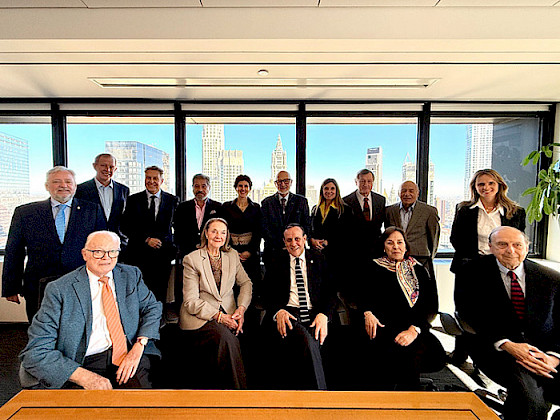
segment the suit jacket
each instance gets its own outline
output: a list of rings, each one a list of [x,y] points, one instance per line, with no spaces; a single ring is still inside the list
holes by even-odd
[[[205,224],[209,219],[222,216],[221,208],[222,204],[216,201],[209,199],[207,201],[203,218],[200,229],[198,227],[196,217],[195,198],[187,201],[180,203],[176,210],[173,222],[175,243],[178,249],[179,258],[181,259],[192,251],[196,250],[196,246],[200,244],[200,235]]]
[[[478,214],[479,208],[476,207],[472,209],[468,206],[458,204],[456,210],[455,216],[451,231],[450,240],[455,250],[455,252],[450,269],[452,272],[457,273],[461,266],[469,260],[478,258]],[[508,220],[505,216],[501,216],[501,226],[513,226],[523,232],[525,231],[526,221],[525,211],[522,207],[518,207],[512,218]]]
[[[92,331],[92,308],[90,284],[85,265],[46,285],[43,302],[28,330],[29,341],[20,355],[22,367],[46,388],[61,388],[75,370],[83,364]],[[153,339],[159,339],[159,330],[162,307],[145,285],[138,269],[127,265],[117,264],[113,271],[118,308],[129,350],[135,342],[137,337],[141,336]],[[151,340],[143,351],[147,354],[161,355]]]
[[[467,263],[456,275],[455,304],[460,317],[476,331],[476,335],[489,347],[499,340],[507,338],[515,342],[526,342],[536,346],[543,351],[560,352],[560,273],[528,260],[524,261],[526,280],[525,299],[526,305],[525,326],[521,325],[516,315],[500,274],[496,259],[492,254]]]
[[[312,307],[311,312],[311,320],[320,312],[331,318],[336,302],[336,292],[333,283],[332,274],[328,269],[324,256],[321,254],[311,250],[305,250],[305,256],[306,260],[308,292]],[[285,308],[289,301],[291,284],[290,271],[290,255],[287,250],[276,251],[271,260],[270,268],[267,267],[264,281],[266,290],[265,293],[265,300],[267,312],[272,318],[279,310]]]
[[[284,248],[283,236],[285,227],[289,224],[294,223],[300,224],[304,229],[306,235],[309,235],[311,230],[309,206],[306,198],[302,195],[290,193],[286,205],[285,214],[282,213],[282,208],[280,201],[279,194],[277,193],[262,200],[261,207],[263,217],[262,219],[264,246],[265,250],[280,250]]]
[[[357,190],[342,199],[352,208],[353,216],[353,236],[357,238],[367,238],[368,242],[364,245],[363,239],[359,239],[357,243],[364,247],[367,253],[374,254],[375,250],[378,245],[377,241],[381,234],[381,228],[385,219],[385,197],[372,191],[370,194],[370,206],[372,210],[372,216],[369,222],[366,221],[359,201],[357,197],[358,192]]]
[[[150,249],[146,242],[147,237],[153,237],[161,240],[163,244],[160,250],[170,262],[174,258],[176,251],[173,242],[173,238],[171,226],[175,210],[178,203],[178,197],[161,190],[160,203],[155,221],[153,219],[149,211],[149,201],[145,190],[129,196],[126,206],[125,211],[122,217],[121,228],[124,234],[128,236],[129,242],[125,260],[131,262],[141,261],[145,256],[146,252]]]
[[[126,201],[130,193],[130,189],[126,186],[113,180],[113,201],[108,221],[106,218],[107,225],[107,229],[118,234],[121,239],[121,246],[126,246],[127,242],[126,236],[121,232],[120,227],[121,218],[125,208]],[[78,185],[75,196],[77,198],[89,201],[99,205],[102,207],[97,186],[94,179],[92,179]]]
[[[100,206],[92,203],[74,198],[72,202],[71,210],[64,241],[61,243],[56,230],[50,199],[22,205],[16,208],[12,220],[6,246],[2,278],[2,296],[10,296],[20,294],[27,296],[36,296],[38,292],[38,283],[41,278],[51,276],[60,276],[75,269],[84,263],[81,251],[89,234],[106,228],[105,219]],[[24,270],[24,260],[27,255],[27,262]]]
[[[183,263],[183,303],[181,307],[179,325],[181,329],[190,330],[198,329],[205,325],[221,309],[227,314],[232,315],[238,306],[248,307],[251,301],[252,293],[252,283],[242,266],[237,251],[232,249],[227,252],[222,252],[222,275],[219,291],[212,271],[208,253],[206,249],[198,249],[185,256]],[[240,286],[236,305],[233,289],[234,285]]]
[[[416,201],[412,214],[405,233],[410,246],[410,254],[414,256],[429,257],[433,260],[437,252],[439,241],[440,229],[438,212],[436,208],[420,201]],[[394,226],[402,228],[402,224],[400,214],[400,203],[386,207],[386,216],[387,226]]]

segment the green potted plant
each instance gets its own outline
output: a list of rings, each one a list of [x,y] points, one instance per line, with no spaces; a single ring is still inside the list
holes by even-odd
[[[523,192],[523,196],[532,195],[531,200],[527,207],[527,212],[529,223],[538,222],[542,220],[543,214],[555,216],[559,216],[560,204],[560,160],[555,160],[546,168],[540,170],[538,176],[538,184],[534,187],[529,188]],[[560,143],[552,143],[543,146],[538,150],[533,151],[524,158],[522,165],[525,166],[531,163],[536,166],[543,153],[548,158],[552,158],[553,154],[553,147],[556,146],[560,147]]]

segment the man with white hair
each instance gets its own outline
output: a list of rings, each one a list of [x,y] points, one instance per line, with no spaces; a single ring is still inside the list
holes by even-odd
[[[25,296],[27,316],[30,322],[39,305],[39,280],[45,277],[62,275],[84,264],[80,253],[90,232],[107,228],[105,218],[99,205],[74,198],[76,190],[75,173],[64,166],[56,166],[47,172],[45,187],[50,195],[49,199],[22,205],[16,208],[12,220],[6,245],[2,278],[2,296],[11,302],[20,303],[19,295]]]
[[[86,389],[151,388],[148,377],[150,362],[146,355],[161,355],[151,340],[158,339],[162,307],[144,283],[139,268],[116,263],[120,250],[120,239],[116,233],[108,231],[98,231],[89,235],[81,253],[86,264],[47,285],[43,301],[28,330],[29,342],[20,355],[22,363],[22,385],[40,388],[73,388],[80,387]]]

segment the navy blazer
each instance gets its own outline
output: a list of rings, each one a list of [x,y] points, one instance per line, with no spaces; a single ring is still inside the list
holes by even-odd
[[[352,208],[353,216],[353,235],[356,239],[356,243],[363,247],[370,254],[375,254],[375,250],[378,245],[377,241],[381,234],[381,229],[385,221],[385,197],[372,191],[370,194],[370,206],[372,210],[372,216],[370,222],[366,221],[359,201],[357,197],[358,192],[357,190],[352,193],[344,197],[343,201]],[[362,238],[367,238],[368,242],[364,244]]]
[[[59,276],[67,273],[84,264],[81,252],[84,246],[88,235],[95,231],[106,229],[105,217],[100,206],[90,202],[73,198],[72,203],[70,217],[65,235],[64,243],[61,243],[56,230],[50,199],[22,205],[16,208],[12,220],[6,246],[2,278],[2,296],[6,297],[21,294],[25,296],[37,296],[39,279],[50,276]],[[27,263],[24,270],[24,262],[27,255]]]
[[[222,204],[216,201],[209,199],[207,201],[203,218],[200,229],[199,230],[196,218],[195,201],[196,200],[193,199],[180,203],[176,210],[173,222],[175,243],[178,249],[179,256],[182,260],[184,256],[197,249],[196,246],[200,243],[202,230],[205,224],[209,219],[217,217],[223,217],[221,209]]]
[[[126,236],[121,232],[120,227],[121,218],[125,208],[126,201],[130,193],[130,189],[126,186],[113,180],[113,200],[109,218],[107,221],[107,229],[118,234],[121,239],[121,246],[126,246],[127,240]],[[77,198],[89,201],[99,205],[102,207],[97,186],[94,179],[92,179],[78,185],[75,196]],[[106,215],[104,211],[102,215]]]
[[[303,196],[298,194],[290,193],[286,205],[285,214],[282,214],[282,208],[280,201],[279,194],[275,193],[274,195],[264,198],[261,203],[262,219],[262,230],[265,250],[280,250],[284,248],[284,230],[287,225],[293,223],[298,223],[304,228],[305,234],[309,236],[311,229],[311,223],[309,207],[307,199]]]
[[[37,379],[44,388],[61,388],[75,370],[83,364],[92,331],[92,308],[90,282],[85,265],[46,285],[44,300],[28,330],[29,341],[20,356],[24,370]],[[117,263],[113,271],[117,304],[129,350],[136,341],[136,337],[146,337],[150,339],[159,339],[159,331],[162,309],[162,304],[158,302],[143,282],[140,271],[135,267]],[[144,350],[144,354],[161,356],[159,351],[151,340]]]

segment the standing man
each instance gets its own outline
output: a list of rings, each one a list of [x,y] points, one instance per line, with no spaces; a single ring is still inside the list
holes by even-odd
[[[130,192],[128,187],[111,179],[117,169],[117,161],[115,157],[108,153],[103,153],[96,156],[92,166],[96,172],[96,176],[92,179],[78,185],[75,197],[79,199],[83,199],[97,204],[101,206],[107,223],[107,229],[118,234],[121,240],[121,249],[124,250],[127,244],[127,238],[122,233],[120,229],[121,218],[125,208],[125,204]]]
[[[284,242],[286,249],[277,251],[270,259],[265,276],[266,293],[265,298],[267,313],[264,324],[270,333],[273,359],[269,363],[274,370],[273,375],[274,385],[278,384],[287,389],[327,389],[321,353],[321,346],[328,335],[328,322],[335,306],[336,294],[322,254],[306,250],[305,245],[307,237],[299,224],[289,224],[284,231]]]
[[[92,390],[119,388],[151,388],[148,374],[150,363],[146,355],[161,355],[151,340],[159,339],[159,330],[162,308],[145,285],[138,268],[117,264],[119,252],[119,237],[112,231],[97,231],[88,236],[82,254],[85,265],[48,284],[43,302],[28,331],[29,342],[20,355],[24,372],[21,376],[25,386],[35,386],[41,388],[81,388]]]
[[[175,256],[176,250],[173,241],[171,226],[175,210],[178,203],[178,198],[160,189],[163,182],[163,170],[156,166],[151,166],[145,169],[145,183],[146,189],[129,197],[122,220],[122,231],[129,239],[129,243],[124,261],[129,264],[137,266],[141,271],[146,284],[154,294],[158,301],[165,303],[171,270],[171,262]]]
[[[365,257],[373,257],[375,250],[377,241],[381,234],[381,230],[385,217],[385,197],[372,191],[374,179],[374,175],[369,169],[362,169],[357,174],[355,182],[358,188],[356,191],[343,198],[343,201],[351,207],[353,211],[354,220],[353,235],[355,239],[355,243],[359,244]]]
[[[525,259],[528,252],[528,240],[522,232],[513,227],[503,226],[494,229],[490,235],[489,244],[492,255],[483,256],[466,264],[456,277],[455,302],[458,313],[474,330],[477,334],[470,334],[465,342],[469,354],[480,369],[489,377],[507,388],[508,396],[504,406],[505,420],[520,419],[545,420],[552,403],[560,404],[560,381],[558,371],[560,360],[560,273]]]
[[[401,186],[399,192],[401,202],[386,207],[386,220],[388,226],[395,226],[404,230],[410,246],[410,255],[424,265],[433,279],[435,279],[435,275],[433,261],[437,252],[439,241],[440,229],[438,212],[436,208],[418,200],[419,194],[419,187],[412,181],[405,181]]]
[[[298,194],[290,193],[290,189],[292,185],[292,180],[288,171],[280,171],[275,182],[277,193],[262,200],[261,204],[263,229],[264,249],[263,260],[266,266],[268,257],[284,248],[284,231],[287,225],[294,223],[300,224],[307,233],[310,229],[310,215],[308,201],[304,196]]]
[[[81,252],[89,233],[106,228],[105,218],[99,205],[75,198],[76,185],[74,172],[63,166],[56,166],[47,172],[45,187],[50,195],[49,199],[22,205],[16,208],[11,223],[6,246],[2,278],[2,296],[11,302],[20,303],[19,294],[26,298],[26,312],[30,323],[37,310],[39,305],[39,282],[41,278],[66,274],[83,264]]]

